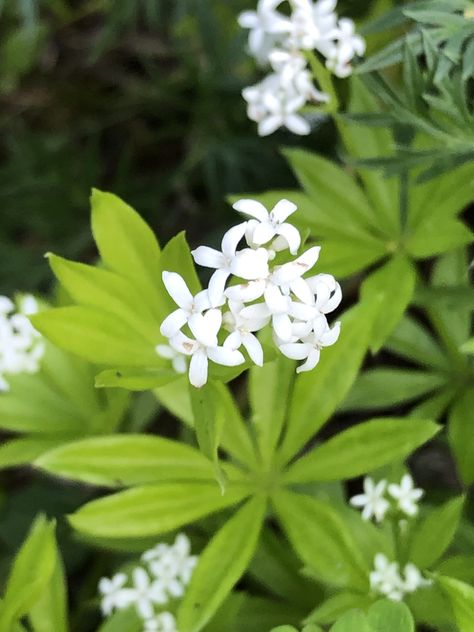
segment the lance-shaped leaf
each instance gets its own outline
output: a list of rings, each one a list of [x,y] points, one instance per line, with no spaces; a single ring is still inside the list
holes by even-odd
[[[439,432],[441,427],[431,421],[425,420],[390,418],[382,418],[368,421],[354,426],[332,438],[295,462],[285,475],[285,481],[289,483],[346,479],[355,477],[388,464],[405,458],[412,452]]]
[[[69,628],[68,622],[67,605],[67,586],[65,574],[61,558],[57,546],[56,547],[55,565],[48,584],[38,600],[29,612],[29,619],[35,632],[67,632]]]
[[[394,632],[415,632],[415,623],[412,615],[406,604],[402,603],[397,603],[388,599],[384,599],[374,604],[369,610],[367,614],[367,618],[373,632],[383,632],[387,631]]]
[[[200,452],[185,444],[158,436],[125,434],[90,438],[66,444],[44,454],[34,462],[36,466],[54,475],[88,483],[112,487],[130,486],[169,481],[212,481],[214,473],[212,465]],[[226,471],[231,478],[239,477],[236,469],[225,465]]]
[[[56,563],[56,546],[54,533],[55,527],[54,522],[49,522],[41,515],[35,521],[25,541],[19,551],[13,563],[7,582],[3,601],[0,610],[0,629],[7,631],[14,622],[26,615],[40,597],[51,579]]]
[[[427,329],[410,316],[405,315],[399,322],[390,337],[386,342],[385,347],[392,352],[405,358],[415,363],[437,368],[448,369],[449,365],[445,354],[435,339],[428,333]]]
[[[443,591],[448,596],[454,615],[455,621],[460,632],[472,632],[474,619],[474,588],[470,585],[455,579],[449,577],[439,576],[436,581]]]
[[[275,509],[290,542],[298,555],[314,574],[323,581],[335,586],[357,588],[365,591],[368,586],[368,569],[343,519],[329,503],[308,496],[280,490],[272,498]]]
[[[98,374],[95,379],[95,386],[98,388],[120,388],[132,391],[140,391],[149,390],[161,387],[180,378],[180,374],[169,368],[140,368],[118,367],[117,368],[105,370]]]
[[[265,513],[266,503],[263,498],[254,498],[238,511],[217,533],[211,540],[201,555],[178,613],[178,625],[180,632],[198,632],[206,625],[245,571],[255,551],[257,544]]]
[[[60,445],[69,439],[66,437],[54,437],[40,436],[38,437],[17,438],[6,442],[0,446],[0,469],[10,467],[27,464],[33,461],[42,454]]]
[[[279,453],[279,459],[283,462],[288,462],[326,422],[347,394],[358,373],[369,344],[373,322],[378,310],[378,303],[370,301],[365,304],[359,304],[344,315],[342,319],[340,338],[335,345],[322,351],[320,363],[313,371],[300,374],[295,380],[286,430]]]
[[[410,545],[409,560],[421,569],[428,568],[438,561],[451,543],[455,535],[460,520],[464,502],[464,497],[458,497],[450,500],[438,508],[432,510],[428,514],[415,529],[413,535]]]
[[[369,595],[355,592],[339,592],[329,597],[314,609],[306,619],[306,623],[314,623],[329,624],[334,622],[339,617],[349,610],[358,608],[365,609],[373,602],[373,597]]]
[[[86,504],[75,513],[69,516],[69,520],[73,527],[82,533],[97,538],[142,538],[171,531],[214,512],[237,503],[248,495],[249,491],[245,485],[229,484],[223,496],[214,482],[196,482],[194,483],[165,483],[161,485],[147,485],[120,492]]]
[[[474,404],[474,389],[468,389],[456,403],[450,415],[448,430],[448,437],[450,445],[456,459],[456,464],[460,475],[465,485],[471,485],[474,481],[474,431],[472,415]]]
[[[362,300],[373,297],[380,302],[380,309],[379,314],[375,320],[371,338],[371,349],[373,353],[378,352],[387,338],[392,332],[404,313],[412,298],[415,286],[416,274],[414,266],[406,257],[400,255],[392,258],[383,266],[369,276],[362,285],[361,296]]]

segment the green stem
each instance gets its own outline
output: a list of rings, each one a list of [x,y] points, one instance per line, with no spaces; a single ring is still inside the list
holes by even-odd
[[[323,92],[325,92],[330,98],[330,102],[328,103],[326,111],[330,114],[334,115],[338,112],[340,105],[339,101],[332,79],[331,74],[317,57],[313,51],[307,51],[307,57],[314,76],[318,82]]]

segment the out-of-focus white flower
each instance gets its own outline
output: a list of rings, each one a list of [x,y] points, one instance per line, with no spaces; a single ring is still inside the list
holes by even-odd
[[[132,578],[133,588],[122,589],[122,595],[131,603],[135,605],[138,615],[144,619],[151,619],[154,615],[154,605],[162,605],[166,603],[168,599],[163,586],[159,580],[152,580],[146,569],[139,567],[135,567],[132,573]]]
[[[376,484],[371,477],[365,477],[363,484],[364,493],[353,496],[350,500],[350,504],[355,507],[362,508],[362,518],[369,521],[373,516],[377,522],[381,522],[384,518],[386,513],[390,507],[390,503],[384,497],[387,485],[387,480],[381,480]]]
[[[187,368],[186,356],[170,346],[161,344],[156,346],[156,350],[157,354],[166,359],[170,360],[173,368],[177,373],[183,374],[186,372]]]
[[[400,485],[394,484],[390,484],[388,487],[388,493],[397,501],[398,509],[410,517],[417,514],[418,510],[417,502],[420,500],[424,493],[422,489],[414,487],[414,482],[412,478],[409,474],[405,474],[401,480]]]
[[[305,360],[305,362],[296,369],[297,373],[309,371],[315,368],[319,361],[321,349],[333,345],[339,337],[340,331],[340,323],[336,322],[331,329],[322,313],[313,322],[313,331],[308,335],[302,338],[302,342],[284,343],[279,346],[280,350],[286,357],[296,360]]]
[[[120,609],[128,607],[133,601],[133,596],[127,592],[127,591],[124,587],[127,581],[127,575],[123,573],[117,573],[111,578],[101,578],[98,585],[98,589],[101,596],[101,609],[104,616],[108,616],[112,613],[114,609]]]
[[[226,366],[236,366],[243,363],[245,359],[239,351],[219,346],[217,337],[222,321],[222,315],[219,309],[210,309],[204,314],[193,314],[188,321],[189,328],[195,337],[194,341],[179,330],[169,341],[171,346],[180,353],[191,356],[189,368],[189,378],[192,385],[198,388],[202,387],[207,381],[209,359],[218,364]]]
[[[422,575],[420,570],[412,563],[408,563],[404,568],[403,590],[407,593],[412,593],[422,587],[427,587],[432,585],[432,581],[424,578]]]
[[[337,77],[344,78],[348,76],[352,73],[351,61],[356,55],[361,56],[365,53],[366,46],[365,41],[362,37],[355,33],[355,24],[350,18],[341,18],[338,23],[336,44],[328,51],[326,65]]]
[[[311,50],[316,49],[324,54],[328,43],[336,36],[337,30],[337,17],[334,11],[337,2],[334,0],[321,0],[315,3],[310,0],[290,0],[293,10],[291,17],[292,27],[293,27],[288,40],[288,44],[293,47],[303,50]]]
[[[194,296],[190,292],[186,283],[179,273],[164,271],[162,275],[163,282],[168,292],[174,301],[178,305],[178,309],[169,314],[162,323],[160,327],[160,331],[164,337],[169,338],[177,333],[188,321],[193,314],[200,314],[211,307],[208,292],[207,290],[203,290]]]
[[[222,303],[224,296],[225,284],[231,274],[247,280],[257,279],[268,274],[268,252],[262,248],[255,250],[250,248],[246,248],[238,252],[236,250],[239,242],[243,237],[247,228],[247,223],[245,222],[228,230],[223,237],[221,244],[222,252],[206,246],[200,246],[191,252],[196,263],[202,266],[216,269],[209,282],[208,290],[211,307],[216,307]]]
[[[244,11],[238,17],[239,25],[243,28],[250,29],[248,44],[250,54],[254,56],[259,63],[265,63],[269,52],[278,38],[290,32],[292,28],[291,21],[276,10],[283,0],[260,0],[257,4],[256,11]]]
[[[276,236],[280,236],[285,239],[292,255],[295,255],[301,243],[301,237],[299,231],[292,225],[286,222],[287,218],[297,210],[297,206],[293,203],[285,199],[280,200],[269,212],[263,204],[255,200],[247,199],[243,199],[233,203],[233,208],[237,211],[253,218],[247,222],[246,238],[249,245],[260,246],[269,242]]]
[[[229,311],[224,314],[223,318],[224,326],[231,332],[224,342],[224,346],[233,349],[238,349],[243,345],[254,363],[259,366],[263,366],[263,350],[259,341],[253,332],[261,330],[269,321],[269,317],[258,319],[247,319],[242,317],[241,312],[245,305],[240,302],[228,300]]]
[[[390,562],[384,554],[379,553],[375,556],[374,565],[375,569],[370,574],[370,587],[375,592],[385,596],[394,601],[401,601],[404,595],[403,588],[403,582],[399,572],[399,566],[397,562]]]
[[[152,618],[145,621],[144,632],[178,632],[176,618],[169,612],[163,612],[158,615]]]
[[[307,61],[304,56],[298,51],[289,51],[278,49],[273,49],[269,55],[269,60],[273,69],[279,78],[280,87],[287,91],[291,91],[304,97],[306,102],[329,102],[329,96],[317,89],[313,82],[313,78],[307,66]]]

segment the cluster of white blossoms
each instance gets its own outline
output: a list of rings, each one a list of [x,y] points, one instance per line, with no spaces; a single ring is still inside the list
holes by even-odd
[[[382,595],[394,601],[401,601],[406,595],[414,592],[420,588],[430,586],[433,582],[424,578],[418,568],[413,563],[407,563],[404,568],[401,574],[398,562],[391,562],[383,553],[379,553],[375,556],[374,565],[374,569],[370,574],[370,585],[371,589],[374,593]]]
[[[18,299],[17,305],[6,296],[0,296],[0,391],[8,391],[10,387],[5,376],[25,373],[35,373],[39,370],[45,347],[41,336],[30,323],[28,316],[38,312],[38,303],[32,295],[24,295]]]
[[[422,489],[414,487],[414,483],[412,478],[409,474],[405,474],[402,478],[400,484],[390,484],[385,480],[380,480],[377,484],[369,477],[365,478],[363,484],[364,493],[356,495],[349,500],[351,505],[362,509],[362,517],[365,521],[373,518],[378,522],[382,522],[388,510],[393,508],[409,517],[415,516],[418,512],[418,502],[425,492]],[[388,492],[390,500],[384,496]]]
[[[208,381],[208,360],[224,366],[238,366],[246,361],[239,348],[244,347],[250,359],[260,367],[263,363],[263,349],[255,333],[270,323],[273,331],[273,339],[280,352],[290,359],[305,361],[297,368],[297,372],[312,370],[318,363],[321,349],[336,343],[340,330],[340,323],[329,326],[326,315],[336,309],[342,299],[341,288],[332,275],[325,274],[303,277],[315,264],[319,255],[320,247],[311,247],[293,260],[278,264],[272,263],[280,252],[287,250],[295,256],[301,244],[301,236],[297,229],[285,220],[298,208],[288,200],[280,200],[270,212],[258,201],[245,199],[234,203],[234,209],[252,218],[233,227],[226,232],[221,243],[221,251],[205,246],[198,247],[192,254],[197,264],[214,269],[208,288],[193,296],[182,277],[175,272],[163,272],[163,281],[168,292],[178,306],[163,322],[160,329],[162,335],[169,339],[169,346],[158,344],[157,353],[172,360],[175,370],[185,372],[184,356],[190,356],[189,379],[192,385],[199,388]],[[220,345],[218,336],[221,328],[229,333]],[[242,281],[227,286],[230,278]],[[236,249],[243,239],[246,245],[240,250]],[[184,326],[188,329],[190,335],[182,331]]]
[[[245,88],[242,94],[248,105],[247,111],[250,119],[258,123],[258,131],[261,136],[269,135],[284,125],[295,134],[308,135],[311,129],[308,121],[299,112],[307,102],[319,103],[329,101],[329,96],[316,88],[305,57],[306,52],[315,50],[325,58],[327,68],[338,77],[346,77],[352,72],[351,61],[357,55],[362,56],[365,51],[365,43],[362,37],[356,34],[353,21],[347,18],[339,18],[335,12],[337,0],[287,0],[259,0],[256,11],[245,11],[239,15],[239,25],[250,30],[248,44],[249,51],[260,65],[270,69],[270,73],[258,84]],[[288,4],[290,9],[287,15],[277,10],[283,3]]]
[[[184,595],[185,589],[189,582],[199,557],[190,555],[191,550],[189,538],[184,534],[179,534],[173,544],[160,543],[143,554],[141,560],[142,564],[132,569],[130,573],[117,573],[111,578],[101,578],[98,587],[101,598],[101,609],[104,616],[109,616],[116,610],[120,610],[134,606],[138,615],[143,621],[143,632],[178,632],[176,620],[172,613],[164,609],[169,602],[180,598]]]

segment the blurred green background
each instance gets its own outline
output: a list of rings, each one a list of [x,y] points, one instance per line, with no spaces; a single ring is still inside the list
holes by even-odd
[[[191,243],[215,243],[225,226],[234,221],[225,200],[227,194],[293,186],[293,177],[277,149],[283,145],[302,144],[327,154],[334,153],[334,136],[331,124],[321,120],[316,133],[303,140],[283,131],[263,140],[257,136],[254,124],[247,120],[240,89],[258,79],[258,72],[245,50],[247,34],[235,22],[239,11],[256,6],[254,0],[0,0],[0,294],[10,294],[16,290],[46,291],[52,278],[42,254],[50,250],[71,258],[86,260],[94,257],[89,226],[88,196],[92,186],[113,191],[128,201],[153,225],[162,243],[179,230],[186,229]],[[383,11],[391,2],[358,2],[354,0],[338,4],[339,13],[360,19],[374,10]]]

